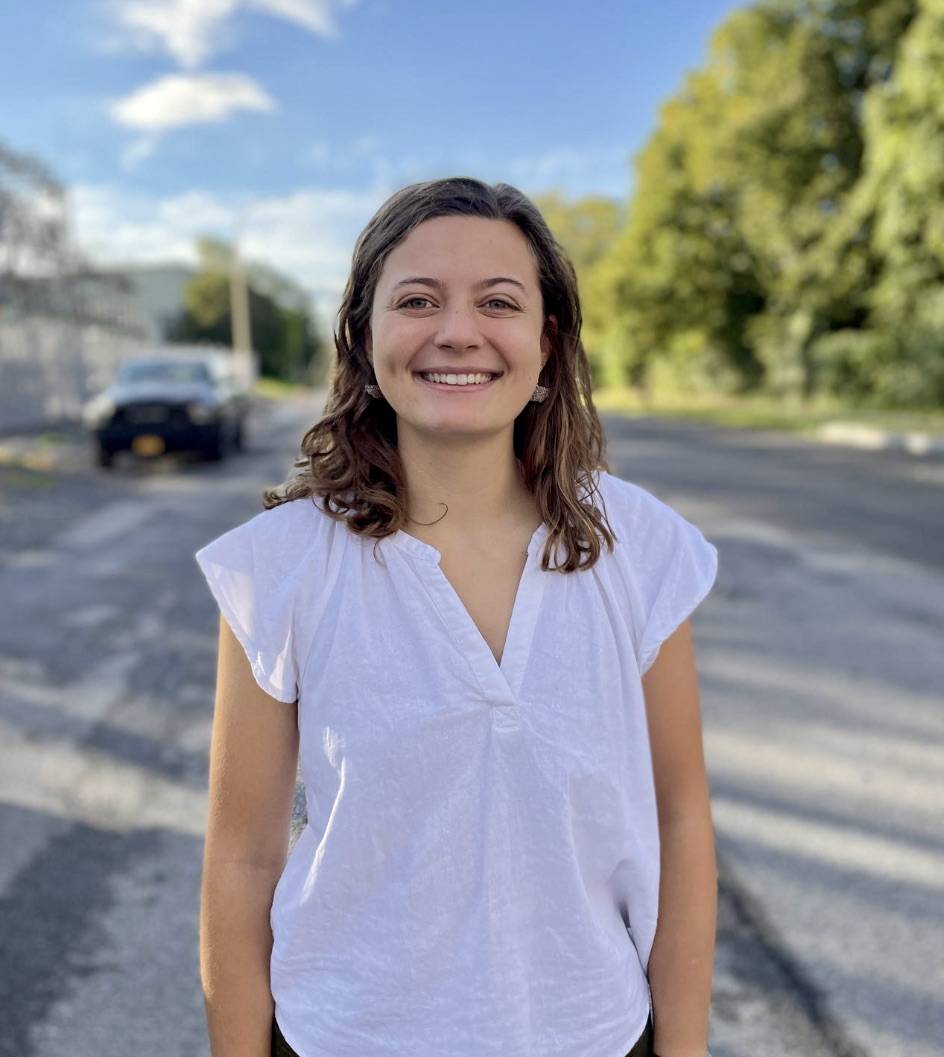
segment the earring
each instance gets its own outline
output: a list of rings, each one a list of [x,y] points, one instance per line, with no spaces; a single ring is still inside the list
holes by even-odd
[[[365,391],[372,397],[377,398],[381,396],[380,388],[375,384],[367,383],[364,387]]]

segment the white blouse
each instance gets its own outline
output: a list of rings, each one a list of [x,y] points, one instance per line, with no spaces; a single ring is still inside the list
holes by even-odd
[[[270,918],[273,937],[270,982],[279,1028],[300,1057],[624,1057],[646,1024],[652,1003],[646,973],[657,920],[660,861],[656,801],[641,675],[652,665],[661,644],[707,595],[717,577],[717,550],[692,523],[643,488],[601,470],[594,474],[616,542],[591,569],[565,574],[539,568],[549,527],[542,523],[530,540],[500,665],[442,571],[438,549],[401,530],[379,542],[357,536],[306,497],[262,512],[208,543],[194,555],[224,616],[243,646],[258,684],[279,702],[298,702],[299,761],[309,815],[275,889]]]

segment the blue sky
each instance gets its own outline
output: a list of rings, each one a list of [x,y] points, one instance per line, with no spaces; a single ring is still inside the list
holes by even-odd
[[[424,0],[42,0],[0,5],[0,141],[43,158],[68,185],[73,235],[86,251],[102,262],[193,259],[193,238],[202,233],[240,237],[244,251],[288,272],[313,292],[324,310],[343,285],[355,236],[384,199],[399,185],[454,174],[511,182],[531,195],[555,188],[571,198],[594,193],[625,199],[632,189],[631,159],[655,126],[659,105],[704,58],[711,30],[738,4],[727,0],[681,0],[654,2],[527,0],[481,0],[474,4]]]

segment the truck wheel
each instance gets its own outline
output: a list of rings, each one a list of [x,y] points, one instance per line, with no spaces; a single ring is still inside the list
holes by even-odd
[[[204,455],[207,460],[215,462],[222,460],[225,455],[225,434],[221,427],[217,432],[214,437],[204,448]]]
[[[98,444],[95,450],[95,460],[98,467],[105,468],[111,468],[113,465],[114,453],[111,449],[104,445]]]

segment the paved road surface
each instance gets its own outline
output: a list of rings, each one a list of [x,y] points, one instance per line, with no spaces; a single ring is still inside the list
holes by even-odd
[[[679,423],[606,419],[611,470],[648,488],[696,522],[720,549],[720,579],[695,621],[707,753],[718,841],[721,897],[711,1041],[715,1057],[906,1057],[944,1055],[944,982],[942,921],[944,746],[944,461],[822,447],[790,437]],[[288,476],[297,440],[321,409],[312,404],[264,405],[248,454],[219,465],[173,460],[58,476],[0,467],[0,921],[1,1057],[206,1056],[208,1052],[197,961],[197,916],[216,643],[216,611],[191,555],[202,543],[261,509],[260,490]]]

